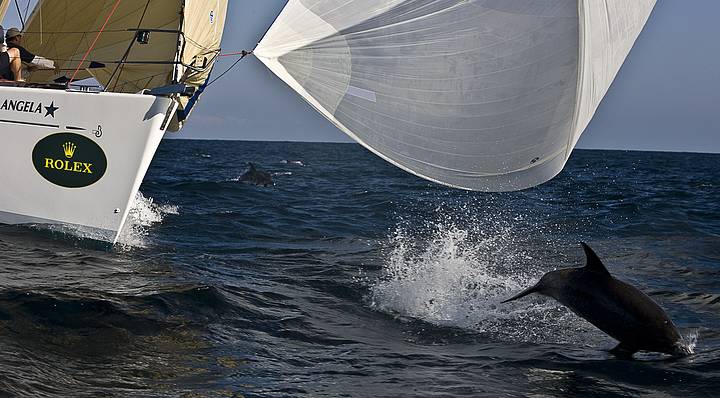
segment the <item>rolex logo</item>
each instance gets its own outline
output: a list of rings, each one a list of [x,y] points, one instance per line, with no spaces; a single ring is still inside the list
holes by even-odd
[[[66,188],[82,188],[90,186],[101,180],[107,171],[108,165],[107,158],[102,148],[93,140],[83,135],[72,133],[56,133],[47,136],[36,143],[32,153],[32,162],[39,175],[51,184]]]
[[[76,145],[70,142],[66,142],[66,143],[62,145],[64,153],[66,158],[71,159],[74,155],[76,149]]]

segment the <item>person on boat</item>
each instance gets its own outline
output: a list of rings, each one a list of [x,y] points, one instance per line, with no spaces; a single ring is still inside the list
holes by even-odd
[[[16,48],[9,48],[5,51],[0,51],[0,81],[22,81],[22,74],[21,70],[22,68],[20,51]],[[4,29],[0,25],[0,37],[4,33]]]
[[[5,37],[8,49],[18,49],[22,63],[26,64],[30,70],[37,69],[54,69],[55,67],[54,62],[41,56],[37,56],[22,46],[22,32],[16,28],[9,28]]]

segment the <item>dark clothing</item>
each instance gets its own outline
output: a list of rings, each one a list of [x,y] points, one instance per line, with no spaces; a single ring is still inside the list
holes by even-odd
[[[0,52],[0,78],[13,81],[16,79],[11,69],[10,64],[10,58],[8,52]]]
[[[21,61],[25,63],[31,63],[35,57],[35,54],[32,53],[23,47],[14,43],[9,43],[7,44],[8,48],[16,48],[19,50],[20,54]]]

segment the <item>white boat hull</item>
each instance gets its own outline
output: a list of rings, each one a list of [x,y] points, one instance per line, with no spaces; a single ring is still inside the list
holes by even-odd
[[[174,112],[175,102],[168,98],[143,95],[77,92],[34,88],[0,87],[0,137],[2,141],[0,157],[0,224],[49,224],[78,229],[85,237],[115,243],[122,229],[141,183],[164,133],[167,115]]]

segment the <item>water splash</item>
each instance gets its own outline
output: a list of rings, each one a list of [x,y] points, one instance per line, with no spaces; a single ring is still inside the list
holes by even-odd
[[[681,334],[681,338],[677,343],[682,353],[689,355],[694,354],[698,339],[699,335],[699,330],[694,330],[685,334]]]
[[[444,214],[439,217],[442,221],[428,224],[428,228],[413,229],[406,225],[398,227],[391,235],[388,244],[387,260],[379,278],[371,283],[369,297],[372,307],[380,311],[396,315],[413,317],[443,327],[457,327],[505,339],[533,342],[548,341],[564,342],[578,341],[577,330],[591,330],[587,323],[553,301],[536,297],[529,298],[520,303],[501,304],[501,301],[536,282],[543,273],[539,266],[543,260],[534,258],[523,247],[531,247],[521,229],[514,229],[521,217],[513,216],[502,222],[484,217],[482,224],[473,216],[469,221],[465,213],[463,223]]]
[[[155,204],[153,198],[148,198],[138,191],[125,224],[119,236],[116,248],[121,250],[147,247],[149,241],[150,227],[163,221],[164,217],[169,214],[180,214],[177,206]],[[38,231],[76,243],[96,247],[105,249],[111,247],[109,241],[115,236],[110,232],[100,231],[93,228],[79,225],[63,224],[30,224],[29,227]]]
[[[148,243],[148,238],[150,227],[156,224],[162,223],[165,216],[169,214],[175,215],[179,214],[179,210],[178,206],[170,205],[161,205],[154,203],[154,199],[146,197],[139,191],[135,198],[134,203],[129,212],[128,217],[121,233],[119,234],[118,243],[122,248],[146,247]]]
[[[287,164],[299,166],[305,166],[304,162],[300,160],[282,160],[281,163],[283,164]]]

